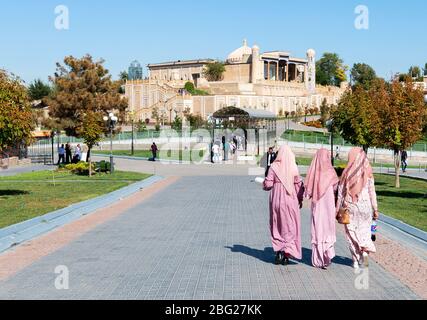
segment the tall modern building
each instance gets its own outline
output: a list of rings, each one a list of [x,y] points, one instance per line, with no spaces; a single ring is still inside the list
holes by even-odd
[[[143,78],[143,70],[141,64],[136,60],[134,60],[130,65],[128,69],[128,79],[131,80],[142,80]]]

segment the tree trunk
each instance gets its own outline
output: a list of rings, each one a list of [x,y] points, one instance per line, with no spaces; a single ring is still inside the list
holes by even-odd
[[[395,161],[395,186],[396,188],[400,188],[400,154],[401,154],[399,150],[395,150],[394,154],[395,156],[394,163]]]
[[[90,153],[91,153],[91,149],[92,148],[88,147],[87,159],[86,160],[89,164],[89,177],[93,176],[92,175],[92,165]]]

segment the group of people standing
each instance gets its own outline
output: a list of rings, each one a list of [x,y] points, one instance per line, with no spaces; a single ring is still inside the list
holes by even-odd
[[[212,154],[212,162],[215,163],[220,163],[221,161],[221,152],[222,154],[222,160],[224,161],[228,161],[230,157],[235,155],[237,151],[243,147],[242,141],[242,137],[238,136],[233,136],[233,138],[229,140],[228,141],[224,135],[222,138],[222,143],[221,141],[217,141],[213,143],[211,150]]]
[[[263,186],[265,191],[270,191],[270,229],[273,248],[276,254],[275,264],[287,264],[290,259],[302,259],[301,232],[301,222],[300,211],[302,207],[304,198],[311,199],[311,230],[312,266],[325,269],[331,264],[335,254],[334,246],[336,242],[336,219],[338,212],[344,209],[348,214],[350,219],[349,224],[344,225],[346,237],[353,261],[353,265],[356,270],[363,264],[368,266],[368,254],[377,251],[371,237],[371,228],[373,220],[379,219],[373,172],[366,154],[361,148],[353,148],[350,152],[348,158],[348,164],[340,178],[331,163],[331,153],[325,149],[318,150],[309,168],[305,180],[300,176],[294,153],[286,144],[280,148],[267,172]]]
[[[65,144],[67,145],[61,144],[62,145],[58,147],[58,160],[57,165],[61,164],[79,163],[77,162],[81,161],[82,152],[80,144],[77,145],[74,151],[74,156],[72,156],[72,149],[70,143]]]

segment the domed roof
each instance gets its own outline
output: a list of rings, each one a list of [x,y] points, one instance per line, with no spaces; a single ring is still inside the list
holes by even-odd
[[[247,44],[247,40],[245,39],[243,43],[243,46],[235,50],[231,53],[228,55],[227,60],[228,63],[239,63],[243,62],[244,55],[245,56],[247,56],[252,54],[252,50]]]
[[[307,56],[309,57],[313,57],[317,54],[316,53],[314,49],[308,49],[307,52]]]

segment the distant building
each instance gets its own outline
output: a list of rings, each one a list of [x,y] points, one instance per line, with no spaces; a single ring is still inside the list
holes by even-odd
[[[143,78],[143,70],[141,64],[136,60],[134,60],[130,65],[128,69],[128,79],[131,80],[142,80]]]
[[[347,86],[344,82],[341,87],[315,85],[315,50],[308,49],[305,58],[298,58],[285,51],[277,51],[261,52],[258,46],[249,47],[246,40],[242,46],[231,52],[225,60],[225,71],[220,81],[209,81],[206,77],[204,72],[209,64],[216,61],[212,59],[179,60],[152,64],[148,64],[149,74],[147,80],[134,80],[130,77],[125,86],[125,94],[129,102],[129,109],[137,114],[139,119],[153,119],[152,114],[154,109],[172,119],[177,115],[182,116],[183,111],[187,110],[195,114],[199,114],[205,119],[222,108],[231,106],[242,108],[267,111],[277,115],[282,115],[286,112],[296,112],[306,107],[319,108],[325,98],[329,104],[336,104]],[[208,95],[191,95],[182,90],[187,81],[194,83],[195,87],[208,93]]]

